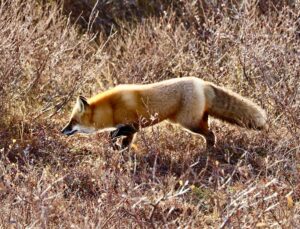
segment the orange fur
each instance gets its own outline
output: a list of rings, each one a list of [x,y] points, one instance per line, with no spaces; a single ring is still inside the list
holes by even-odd
[[[210,115],[226,121],[250,128],[260,129],[266,124],[266,114],[261,108],[249,100],[235,93],[210,83],[194,77],[185,77],[183,78],[173,79],[146,85],[121,85],[107,91],[99,94],[87,100],[83,97],[79,97],[72,113],[70,122],[62,132],[69,134],[75,133],[76,131],[88,133],[93,131],[110,128],[116,128],[121,124],[133,125],[137,128],[153,125],[166,119],[179,124],[190,131],[204,136],[209,144],[214,144],[215,140],[214,134],[209,130],[208,121],[208,116]]]

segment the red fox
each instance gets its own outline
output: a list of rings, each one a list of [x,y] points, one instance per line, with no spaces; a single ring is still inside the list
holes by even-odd
[[[193,133],[201,135],[206,139],[207,147],[215,145],[215,134],[209,129],[208,120],[209,116],[215,117],[233,124],[249,128],[261,130],[265,125],[267,117],[265,111],[257,105],[249,100],[233,92],[195,77],[184,77],[143,85],[120,85],[105,92],[99,94],[89,99],[79,96],[70,118],[69,123],[63,128],[62,133],[67,135],[71,135],[77,132],[86,133],[91,133],[98,130],[114,129],[111,133],[112,141],[118,137],[123,136],[123,140],[121,144],[121,148],[126,148],[130,145],[136,132],[141,128],[153,125],[164,120],[168,120],[174,123],[180,124],[185,129]]]

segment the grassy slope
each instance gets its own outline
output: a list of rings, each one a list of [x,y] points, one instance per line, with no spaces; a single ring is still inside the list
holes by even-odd
[[[197,4],[182,3],[183,14],[168,9],[162,16],[156,15],[148,16],[134,25],[121,19],[117,22],[125,27],[108,37],[101,33],[97,38],[98,45],[92,41],[93,35],[88,33],[81,34],[56,4],[40,6],[32,0],[22,4],[20,0],[14,0],[0,6],[0,91],[2,96],[0,102],[0,227],[28,226],[33,227],[56,226],[82,228],[93,227],[160,227],[164,225],[171,227],[216,227],[220,226],[237,228],[270,227],[295,227],[299,225],[300,201],[300,148],[299,130],[300,96],[299,21],[296,22],[299,6],[283,8],[263,13],[249,1],[237,9],[226,6],[218,6],[219,11],[208,4],[205,16]],[[61,135],[58,130],[66,123],[72,103],[79,94],[89,96],[120,83],[146,83],[179,76],[196,76],[222,85],[251,98],[267,110],[269,118],[268,128],[261,132],[250,131],[213,120],[211,124],[218,138],[217,148],[207,158],[203,140],[167,123],[155,126],[140,133],[137,139],[138,149],[122,154],[111,150],[107,133],[88,136],[80,135],[68,138]]]

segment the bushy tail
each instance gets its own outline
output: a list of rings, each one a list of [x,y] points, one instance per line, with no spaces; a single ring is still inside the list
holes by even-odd
[[[261,129],[265,126],[267,117],[265,111],[257,105],[251,101],[233,92],[217,86],[213,84],[208,84],[205,91],[208,104],[208,114],[212,116],[231,123],[239,125],[245,127],[255,129]]]

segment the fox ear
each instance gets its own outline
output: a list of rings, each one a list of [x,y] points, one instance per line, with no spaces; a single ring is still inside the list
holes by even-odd
[[[80,112],[84,112],[85,108],[88,106],[89,106],[89,105],[86,98],[83,96],[79,96],[77,100],[77,102],[79,109]]]

